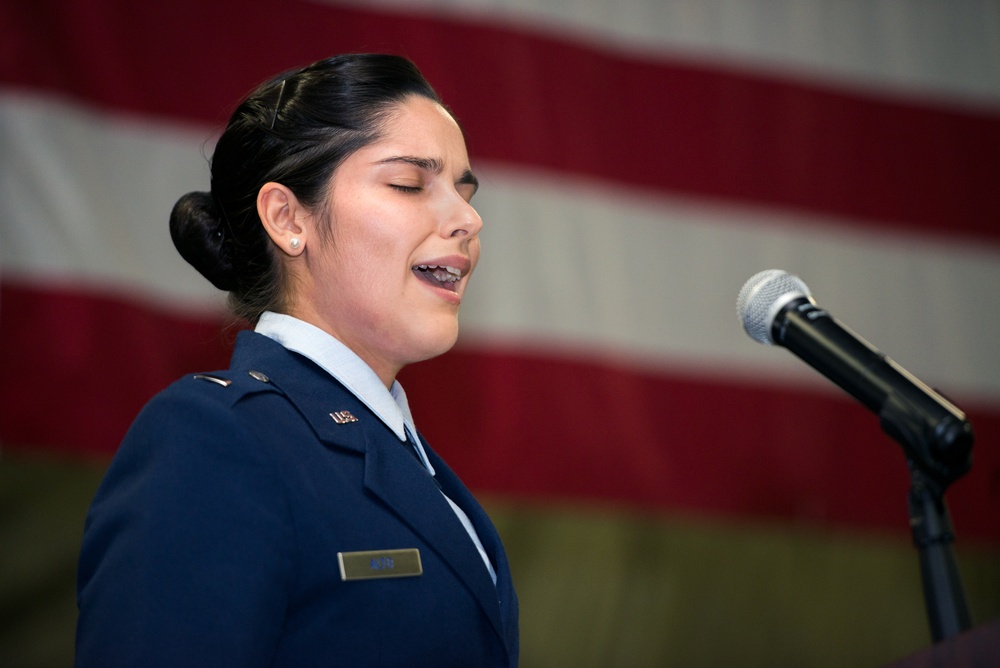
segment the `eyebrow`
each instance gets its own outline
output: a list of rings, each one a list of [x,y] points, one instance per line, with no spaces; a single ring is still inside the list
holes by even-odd
[[[405,156],[393,156],[379,161],[375,164],[388,164],[401,162],[402,163],[409,164],[436,174],[442,173],[444,168],[443,163],[439,160],[435,158],[428,158],[403,155]],[[473,173],[471,169],[467,169],[458,180],[456,184],[473,186],[473,194],[478,191],[479,185],[479,180]]]

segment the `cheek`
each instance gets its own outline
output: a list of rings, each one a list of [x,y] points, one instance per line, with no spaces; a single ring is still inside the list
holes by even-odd
[[[406,260],[408,238],[407,231],[412,227],[407,223],[413,218],[412,214],[407,215],[407,211],[394,208],[383,202],[369,198],[349,207],[333,220],[332,227],[333,246],[343,255],[348,255],[354,261],[365,261],[369,264],[379,266],[388,263],[398,263]]]
[[[470,258],[472,262],[472,272],[478,266],[478,262],[481,254],[481,242],[479,237],[477,237],[470,243],[469,250]]]
[[[404,311],[402,307],[407,283],[406,258],[402,258],[391,243],[374,244],[368,243],[363,246],[343,246],[343,253],[338,253],[337,282],[330,288],[339,293],[330,295],[332,299],[341,303],[346,308],[348,317],[370,332],[392,330]]]
[[[354,278],[362,282],[368,282],[379,276],[390,261],[394,243],[393,236],[379,210],[360,208],[337,212],[332,221],[329,246],[327,255],[333,272],[340,274],[347,280]]]
[[[394,310],[393,306],[400,293],[399,280],[392,277],[386,267],[378,265],[380,259],[368,256],[365,261],[356,256],[344,260],[343,271],[338,272],[336,290],[340,293],[332,296],[335,300],[345,302],[348,309],[363,318],[370,321],[372,327],[376,327],[391,319]]]

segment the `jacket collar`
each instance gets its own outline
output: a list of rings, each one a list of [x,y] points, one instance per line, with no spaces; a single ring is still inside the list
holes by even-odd
[[[404,429],[415,430],[402,387],[397,382],[388,390],[372,369],[353,351],[332,335],[310,323],[289,315],[269,311],[262,314],[254,330],[281,344],[284,348],[307,357],[335,378],[385,422],[402,441],[406,438]]]

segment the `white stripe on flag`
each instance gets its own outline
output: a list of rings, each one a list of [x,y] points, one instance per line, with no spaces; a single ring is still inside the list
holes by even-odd
[[[181,193],[209,188],[207,159],[214,142],[210,130],[167,125],[87,108],[64,100],[0,91],[0,198],[10,209],[0,232],[0,268],[6,273],[38,280],[66,281],[115,293],[138,293],[158,301],[178,302],[186,308],[202,309],[219,303],[218,293],[206,281],[190,269],[173,248],[167,223],[171,208]]]
[[[633,194],[599,185],[492,168],[482,170],[484,185],[475,202],[485,221],[483,258],[463,309],[463,331],[476,336],[520,338],[558,348],[573,345],[601,354],[611,354],[719,375],[751,374],[758,379],[813,379],[815,375],[790,356],[763,349],[744,335],[735,310],[736,295],[745,281],[760,269],[781,268],[802,276],[820,304],[914,373],[956,392],[1000,399],[1000,356],[995,353],[996,332],[1000,331],[1000,247],[860,230],[833,220],[803,214],[729,207],[706,202]]]

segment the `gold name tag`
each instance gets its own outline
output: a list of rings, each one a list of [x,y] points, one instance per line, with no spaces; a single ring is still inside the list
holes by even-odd
[[[418,576],[422,574],[422,567],[418,548],[405,549],[352,552],[338,552],[338,559],[342,581],[385,578]]]

